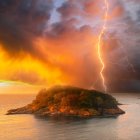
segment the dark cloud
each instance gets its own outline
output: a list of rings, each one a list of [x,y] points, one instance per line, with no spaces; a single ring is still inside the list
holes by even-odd
[[[44,28],[46,25],[51,16],[50,13],[53,6],[53,5],[52,1],[48,0],[1,0],[0,3],[0,41],[4,48],[5,49],[9,52],[11,53],[15,52],[16,53],[23,50],[29,52],[34,52],[33,44],[32,44],[35,37],[40,36],[42,35]]]
[[[57,11],[61,14],[61,18],[65,19],[70,18],[73,16],[75,16],[79,15],[81,11],[80,10],[80,9],[76,3],[73,2],[75,1],[66,1],[68,2],[64,2],[62,6],[57,9]]]

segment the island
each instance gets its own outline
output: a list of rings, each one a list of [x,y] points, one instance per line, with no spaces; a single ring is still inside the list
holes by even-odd
[[[58,116],[62,116],[69,117],[69,116],[85,118],[103,116],[115,116],[126,113],[123,110],[118,107],[119,104],[117,100],[112,96],[108,94],[104,93],[94,90],[85,89],[76,87],[68,86],[57,86],[47,89],[42,89],[38,94],[34,100],[29,104],[23,107],[15,109],[12,109],[7,112],[7,115],[22,114],[33,114],[38,115],[43,117]]]

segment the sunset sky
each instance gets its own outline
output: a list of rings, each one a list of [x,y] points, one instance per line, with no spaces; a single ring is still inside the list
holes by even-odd
[[[95,87],[95,89],[102,90],[102,86],[99,72],[101,67],[97,53],[97,44],[98,36],[103,24],[103,20],[105,9],[104,0],[0,0],[0,93],[36,93],[40,88],[49,87],[55,85],[72,85],[87,88]],[[105,65],[104,75],[109,92],[136,92],[140,91],[140,0],[109,0],[109,10],[106,31],[102,39],[102,52]]]

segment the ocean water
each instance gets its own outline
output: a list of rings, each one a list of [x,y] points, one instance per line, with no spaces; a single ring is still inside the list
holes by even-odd
[[[0,95],[0,140],[140,140],[140,94],[130,93],[117,93],[113,94],[119,102],[125,104],[120,106],[126,113],[126,114],[111,118],[96,118],[83,120],[79,119],[60,119],[42,118],[38,118],[33,115],[16,115],[10,116],[4,115],[8,109],[20,107],[29,103],[35,98],[35,95]]]

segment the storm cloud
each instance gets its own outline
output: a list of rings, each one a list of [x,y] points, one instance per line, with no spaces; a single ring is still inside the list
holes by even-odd
[[[48,0],[1,0],[0,3],[0,41],[5,49],[10,53],[16,53],[22,50],[29,52],[35,53],[35,50],[33,46],[33,39],[39,36],[41,36],[47,23],[50,18],[51,14],[51,10],[53,6],[53,5],[52,1]]]
[[[51,0],[0,0],[0,43],[3,49],[12,57],[17,57],[20,52],[24,52],[24,54],[28,54],[38,59],[47,65],[50,64],[52,68],[58,69],[61,71],[60,78],[65,77],[64,83],[89,88],[93,86],[97,89],[102,88],[100,76],[99,77],[100,64],[98,59],[96,47],[97,43],[98,35],[101,29],[103,22],[103,17],[105,9],[104,4],[102,0],[63,0],[59,1]],[[106,33],[104,35],[103,40],[104,44],[102,49],[103,51],[103,56],[106,64],[106,68],[104,74],[107,80],[107,84],[110,91],[128,91],[133,90],[137,91],[140,90],[140,64],[139,60],[140,52],[140,17],[139,15],[140,11],[139,0],[115,0],[113,1],[109,0],[109,13]],[[32,75],[28,80],[28,76],[32,72],[22,72],[22,69],[18,74],[14,74],[14,77],[10,76],[11,80],[15,78],[25,82],[31,81],[33,84],[36,80],[36,83],[46,80],[40,80],[36,74]]]

